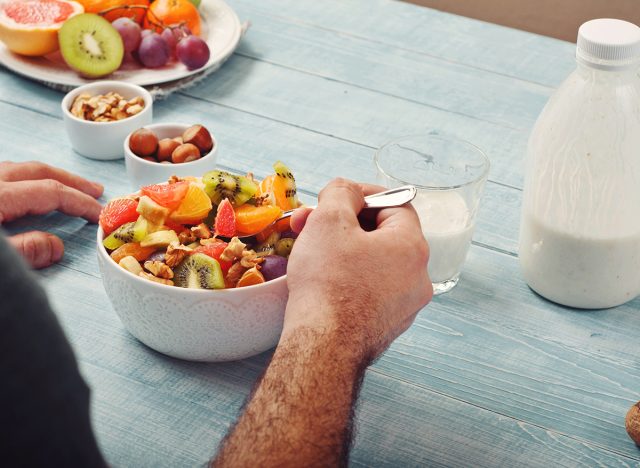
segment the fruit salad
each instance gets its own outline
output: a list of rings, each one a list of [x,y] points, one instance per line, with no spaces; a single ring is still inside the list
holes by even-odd
[[[294,176],[282,162],[275,162],[273,173],[260,182],[250,174],[243,176],[217,170],[208,172],[200,178],[193,177],[181,178],[174,176],[166,183],[142,187],[138,194],[112,200],[104,208],[100,216],[100,225],[104,233],[103,245],[117,264],[137,276],[165,285],[199,289],[222,289],[256,285],[285,275],[289,255],[295,243],[296,235],[290,230],[289,219],[277,220],[284,211],[299,207]],[[250,242],[243,238],[250,234]]]

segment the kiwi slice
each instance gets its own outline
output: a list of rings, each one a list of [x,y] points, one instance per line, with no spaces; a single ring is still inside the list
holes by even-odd
[[[116,29],[105,19],[98,15],[86,13],[75,16],[65,21],[58,33],[59,44],[62,57],[70,67],[86,77],[96,78],[108,75],[120,67],[124,56],[124,48],[122,38]]]
[[[285,181],[285,193],[288,200],[292,208],[297,208],[299,204],[297,196],[297,190],[296,185],[295,178],[292,173],[281,161],[277,161],[273,166],[277,176]]]
[[[223,171],[214,170],[203,175],[202,180],[205,185],[205,191],[211,199],[214,205],[219,205],[221,201],[227,198],[235,206],[239,206],[251,199],[258,189],[258,185],[246,177],[236,175]]]
[[[275,245],[275,254],[283,257],[288,258],[295,242],[295,239],[291,238],[280,238]]]
[[[263,256],[273,255],[275,252],[275,245],[279,242],[280,238],[280,234],[276,231],[275,231],[269,235],[265,241],[257,245],[254,250],[259,257],[265,257]]]
[[[224,278],[221,268],[217,260],[203,253],[196,253],[185,258],[174,270],[174,276],[173,280],[175,285],[184,288],[207,289],[222,289],[225,287]]]
[[[137,221],[124,224],[114,231],[103,240],[103,245],[110,250],[114,250],[124,244],[131,242],[139,242],[147,236],[148,223],[145,218],[139,217]]]

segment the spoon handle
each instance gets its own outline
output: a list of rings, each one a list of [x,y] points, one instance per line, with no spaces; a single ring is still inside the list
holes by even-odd
[[[369,209],[393,207],[404,205],[414,199],[417,193],[417,189],[411,185],[404,186],[384,191],[364,197],[364,204],[363,209]],[[294,209],[283,212],[282,215],[276,221],[290,217],[295,210]],[[309,208],[315,209],[317,206],[310,206]]]

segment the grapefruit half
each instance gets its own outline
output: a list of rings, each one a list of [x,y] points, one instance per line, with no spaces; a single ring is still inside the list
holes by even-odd
[[[58,47],[58,41],[57,32],[68,18],[84,12],[84,7],[78,2],[67,0],[15,0],[0,3],[0,39],[4,42],[8,49],[16,53],[29,56],[41,56],[56,51]]]

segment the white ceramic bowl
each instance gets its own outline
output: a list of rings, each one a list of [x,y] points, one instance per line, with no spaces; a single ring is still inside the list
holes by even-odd
[[[157,183],[166,182],[172,174],[180,177],[193,176],[202,176],[205,172],[215,169],[218,147],[218,143],[212,131],[208,128],[211,134],[214,145],[211,151],[197,160],[178,164],[166,164],[148,161],[134,154],[129,148],[130,133],[124,141],[124,149],[126,170],[129,178],[132,190],[136,191],[144,186]],[[159,123],[143,126],[155,133],[159,139],[181,136],[185,130],[195,124],[167,123]],[[139,128],[133,129],[131,133]]]
[[[103,160],[110,160],[122,158],[124,154],[121,144],[127,135],[136,129],[150,124],[152,120],[153,98],[147,90],[140,86],[118,81],[98,81],[77,87],[65,95],[61,103],[64,125],[73,149],[81,155],[92,159]],[[139,113],[123,120],[111,122],[96,122],[83,120],[71,114],[70,109],[76,97],[84,92],[92,95],[105,94],[110,91],[115,91],[127,99],[131,99],[137,96],[141,96],[145,103],[144,109]]]
[[[156,351],[181,359],[212,362],[236,360],[256,355],[275,346],[281,333],[288,292],[285,276],[259,285],[223,290],[197,290],[159,284],[136,276],[118,265],[111,259],[102,244],[103,231],[98,227],[97,240],[97,250],[98,262],[106,292],[116,312],[126,329],[143,343]]]

